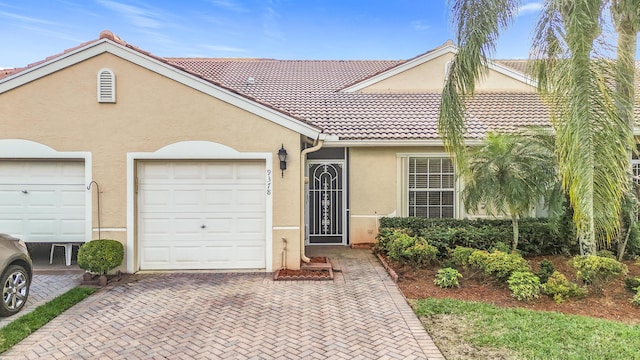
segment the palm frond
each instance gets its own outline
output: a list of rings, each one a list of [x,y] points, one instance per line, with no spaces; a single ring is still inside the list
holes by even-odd
[[[467,167],[467,155],[465,143],[465,131],[466,102],[474,94],[476,84],[487,72],[487,63],[494,53],[500,31],[512,23],[517,13],[521,0],[449,0],[454,26],[457,32],[458,51],[451,62],[442,94],[438,125],[438,129],[448,152],[455,154],[456,164],[460,173],[465,176]]]

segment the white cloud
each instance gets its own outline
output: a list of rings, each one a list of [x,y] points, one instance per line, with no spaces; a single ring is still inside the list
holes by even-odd
[[[34,23],[48,25],[53,25],[58,26],[62,25],[62,24],[55,22],[31,17],[23,16],[18,14],[0,11],[0,17],[10,18],[12,19],[30,23]]]
[[[34,33],[38,33],[45,37],[61,39],[67,41],[78,44],[82,43],[88,39],[79,38],[74,35],[71,35],[67,33],[62,31],[58,31],[58,29],[53,29],[49,27],[29,26],[23,26],[23,28],[29,30]]]
[[[118,13],[127,19],[132,24],[139,27],[148,28],[161,28],[163,24],[159,15],[139,7],[108,0],[98,0],[98,3]]]
[[[522,5],[518,10],[518,16],[520,16],[540,11],[543,7],[543,6],[542,2],[532,2]]]
[[[279,42],[283,42],[285,37],[283,33],[280,29],[279,22],[280,15],[276,8],[270,4],[270,6],[267,6],[262,16],[262,20],[263,34],[269,39]]]
[[[248,12],[249,10],[240,4],[239,5],[236,1],[230,0],[210,0],[210,1],[214,6],[236,12]]]
[[[411,21],[411,26],[416,30],[421,30],[419,31],[431,29],[430,28],[432,27],[430,25],[421,20]]]

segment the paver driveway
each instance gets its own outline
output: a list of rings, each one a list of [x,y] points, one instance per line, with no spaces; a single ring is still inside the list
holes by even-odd
[[[52,358],[87,359],[351,359],[444,359],[392,281],[368,250],[343,249],[329,256],[342,270],[333,281],[274,282],[269,274],[182,273],[133,275],[125,284],[100,291],[55,319],[1,356],[10,359]]]

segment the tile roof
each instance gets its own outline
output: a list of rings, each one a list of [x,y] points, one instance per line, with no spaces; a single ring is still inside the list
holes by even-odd
[[[208,79],[260,100],[297,117],[305,119],[330,134],[339,136],[340,140],[403,140],[438,139],[437,122],[441,94],[432,92],[395,93],[375,93],[339,92],[345,87],[403,63],[405,61],[363,60],[341,61],[307,61],[260,59],[219,59],[165,58],[168,62],[199,74]],[[479,93],[468,108],[469,118],[467,125],[469,138],[482,138],[488,130],[503,131],[514,131],[529,125],[544,126],[549,124],[547,112],[536,93]]]
[[[0,79],[1,79],[14,73],[18,69],[12,68],[7,68],[5,69],[0,69]]]
[[[229,90],[320,128],[329,134],[338,136],[340,140],[438,140],[437,123],[441,95],[435,92],[389,93],[374,93],[340,92],[344,88],[396,67],[411,60],[291,60],[228,58],[161,58],[125,42],[109,31],[103,31],[98,38],[23,68],[0,70],[0,79],[40,64],[69,52],[105,38]],[[537,94],[532,92],[482,92],[477,94],[468,106],[467,138],[476,139],[484,137],[488,131],[514,132],[525,126],[549,126],[548,111]],[[499,64],[521,73],[526,73],[527,60],[494,60]],[[640,116],[640,110],[636,106],[636,114]]]
[[[525,74],[529,73],[528,64],[529,64],[529,60],[525,59],[495,59],[497,60],[493,60],[493,62],[504,66],[512,69],[520,73]]]

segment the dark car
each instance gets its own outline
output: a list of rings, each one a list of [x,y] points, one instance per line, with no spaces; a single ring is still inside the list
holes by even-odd
[[[0,304],[0,317],[10,316],[18,312],[23,308],[27,301],[32,278],[32,262],[25,243],[21,240],[6,234],[0,234],[0,283],[2,286],[2,301]]]

